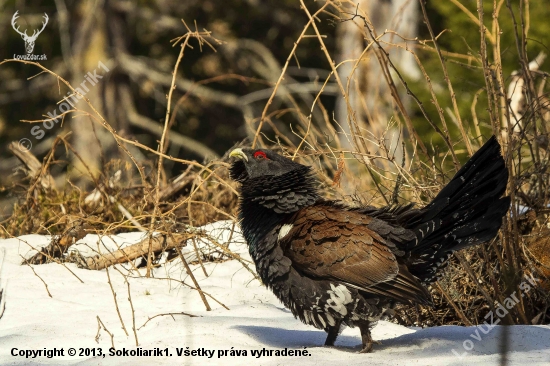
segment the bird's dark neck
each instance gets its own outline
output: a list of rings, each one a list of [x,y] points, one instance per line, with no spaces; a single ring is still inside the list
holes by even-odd
[[[239,217],[243,234],[248,244],[251,255],[255,252],[258,244],[264,236],[303,207],[310,206],[319,200],[314,180],[309,172],[309,167],[292,171],[280,176],[266,176],[248,180],[242,183],[240,208]]]
[[[253,258],[258,244],[264,236],[287,218],[293,214],[289,213],[276,213],[271,210],[264,207],[256,202],[249,200],[241,200],[239,219],[240,219],[242,232],[249,246],[249,250]]]

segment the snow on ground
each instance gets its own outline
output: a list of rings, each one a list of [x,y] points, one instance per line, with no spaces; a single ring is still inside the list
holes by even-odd
[[[129,273],[130,265],[119,265],[109,271],[120,314],[128,334],[122,328],[106,271],[93,271],[79,268],[74,264],[50,264],[33,266],[35,272],[28,266],[20,264],[23,257],[29,258],[35,251],[30,247],[39,248],[49,243],[49,236],[26,235],[19,238],[0,240],[0,254],[4,259],[1,277],[5,293],[5,312],[0,321],[0,365],[16,364],[27,365],[49,364],[68,365],[174,365],[239,365],[246,364],[277,365],[300,364],[332,365],[339,364],[362,365],[494,365],[500,363],[499,344],[503,328],[496,326],[491,331],[485,328],[448,326],[423,329],[413,329],[382,321],[373,329],[373,337],[380,342],[371,354],[357,354],[361,343],[358,329],[345,329],[338,339],[334,348],[322,347],[326,333],[300,323],[237,260],[205,262],[206,277],[200,265],[190,265],[203,291],[225,305],[229,310],[207,296],[212,311],[206,311],[198,292],[189,288],[193,283],[178,258],[159,267],[154,272],[155,278],[138,277],[134,271],[128,280],[135,314],[135,324],[139,347],[135,343],[131,305],[128,299],[128,287],[121,273]],[[510,365],[550,365],[550,326],[515,326],[510,328]],[[93,255],[99,250],[103,252],[138,242],[143,236],[142,232],[103,237],[101,246],[97,235],[88,235],[70,249],[84,256]],[[221,222],[204,228],[222,244],[229,238],[231,223]],[[163,356],[111,356],[108,351],[113,341],[117,351],[162,350]],[[229,248],[250,261],[241,236],[234,232]],[[62,348],[64,356],[25,358],[25,352],[54,350]],[[194,246],[190,245],[183,249],[190,262],[196,259]],[[98,318],[114,336],[114,341],[103,328],[98,332]],[[289,350],[303,352],[302,356],[289,356]],[[205,241],[196,244],[202,251],[208,246]],[[157,315],[183,312],[196,317],[178,314],[153,317]],[[192,356],[178,355],[178,351],[194,352]],[[68,356],[71,347],[77,351],[76,356]],[[287,355],[274,355],[285,350]]]

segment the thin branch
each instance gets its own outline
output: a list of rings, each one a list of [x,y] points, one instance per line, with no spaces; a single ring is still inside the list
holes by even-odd
[[[204,294],[199,285],[186,260],[181,251],[177,246],[176,248],[175,248],[188,274],[191,278],[205,306],[207,311],[211,311],[211,307],[206,299]]]

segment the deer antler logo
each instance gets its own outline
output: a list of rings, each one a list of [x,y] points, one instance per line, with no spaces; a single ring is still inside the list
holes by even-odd
[[[42,27],[37,33],[37,30],[34,30],[32,35],[30,36],[27,35],[27,29],[23,32],[19,31],[19,26],[16,27],[16,21],[18,17],[18,11],[16,11],[11,20],[11,24],[14,30],[19,34],[20,34],[24,41],[27,54],[32,54],[35,44],[35,42],[39,34],[43,31],[49,20],[48,15],[44,12],[44,17],[45,21],[42,23]]]

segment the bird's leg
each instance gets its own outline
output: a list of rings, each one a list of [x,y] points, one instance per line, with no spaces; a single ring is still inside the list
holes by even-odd
[[[341,325],[341,320],[336,320],[336,324],[333,326],[328,326],[326,330],[328,334],[325,342],[325,346],[334,346],[335,341],[339,334],[340,329]]]
[[[365,323],[360,325],[359,326],[360,330],[362,339],[362,346],[363,346],[360,352],[361,353],[368,353],[371,351],[373,343],[369,327],[369,323]]]

